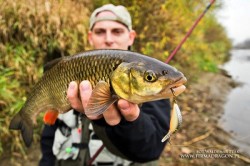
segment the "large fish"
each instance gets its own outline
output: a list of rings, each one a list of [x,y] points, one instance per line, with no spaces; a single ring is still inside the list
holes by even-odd
[[[15,115],[10,124],[10,129],[21,130],[22,136],[27,147],[31,145],[33,136],[33,124],[36,124],[36,117],[41,112],[47,111],[44,120],[46,124],[53,124],[57,117],[58,113],[64,113],[70,110],[71,106],[66,97],[66,92],[71,81],[81,82],[83,80],[89,80],[94,88],[85,112],[86,115],[101,115],[106,109],[120,98],[125,99],[133,103],[139,104],[145,102],[173,97],[173,93],[170,89],[174,90],[176,95],[182,93],[185,89],[184,83],[187,81],[184,75],[173,67],[153,58],[134,52],[119,50],[95,50],[81,53],[76,55],[54,60],[47,66],[47,70],[42,77],[34,87],[21,110]]]

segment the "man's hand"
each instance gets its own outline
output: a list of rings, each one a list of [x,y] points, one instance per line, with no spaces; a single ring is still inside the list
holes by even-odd
[[[101,115],[88,117],[89,119],[94,120],[99,119],[103,117],[108,124],[112,126],[119,124],[121,120],[121,116],[122,116],[128,121],[133,121],[137,119],[139,115],[140,111],[140,110],[137,104],[131,103],[123,99],[119,99],[118,104],[117,103],[118,109],[114,106],[116,105],[112,105]],[[88,81],[83,81],[81,82],[79,88],[75,81],[71,81],[73,82],[70,82],[69,87],[67,93],[67,97],[72,107],[73,108],[78,111],[82,113],[84,113],[84,109],[87,105],[92,92],[92,88],[90,82]],[[80,90],[80,98],[78,97],[78,93]]]

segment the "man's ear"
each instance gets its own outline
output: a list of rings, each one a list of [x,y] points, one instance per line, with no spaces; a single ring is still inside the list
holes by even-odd
[[[89,31],[88,34],[88,40],[91,46],[93,46],[92,33],[92,31]]]
[[[132,46],[134,42],[136,36],[136,32],[133,30],[132,30],[128,33],[130,33],[129,36],[129,45]]]

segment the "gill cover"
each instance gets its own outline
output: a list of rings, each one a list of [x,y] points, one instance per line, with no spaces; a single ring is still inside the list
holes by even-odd
[[[163,80],[159,80],[159,75],[152,70],[148,69],[148,68],[144,63],[140,62],[134,62],[130,63],[122,62],[116,69],[111,76],[111,80],[112,86],[116,94],[122,98],[134,103],[138,104],[144,102],[152,100],[157,100],[157,94],[159,94],[162,89],[164,85],[162,81]]]

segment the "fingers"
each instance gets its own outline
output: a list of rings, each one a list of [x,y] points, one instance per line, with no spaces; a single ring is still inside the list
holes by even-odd
[[[136,120],[139,116],[140,112],[140,110],[137,104],[131,103],[125,100],[122,99],[118,101],[118,106],[122,115],[126,120],[131,122]]]
[[[69,103],[70,101],[71,107],[80,112],[84,112],[83,107],[81,101],[78,96],[78,86],[76,82],[75,81],[71,81],[73,82],[70,82],[67,92],[67,96]]]
[[[105,120],[109,125],[114,126],[119,124],[121,120],[121,116],[120,113],[116,108],[114,104],[113,104],[107,109],[109,110],[106,110],[103,114],[103,116]]]
[[[82,81],[80,84],[80,93],[81,103],[84,111],[84,108],[86,108],[90,97],[91,97],[92,89],[92,87],[89,81]],[[89,119],[94,120],[99,119],[103,116],[101,115],[97,116],[87,116]]]
[[[119,124],[121,120],[122,115],[126,120],[130,122],[134,121],[139,117],[140,111],[140,110],[137,104],[134,104],[127,101],[123,99],[120,99],[118,102],[118,106],[119,110],[113,105],[107,110],[103,113],[103,116],[105,120],[109,125],[114,126]]]
[[[80,84],[80,96],[82,103],[83,108],[86,108],[87,105],[92,92],[92,87],[89,81],[82,81]]]
[[[92,87],[89,81],[82,81],[79,86],[79,88],[78,89],[78,85],[75,81],[71,81],[73,82],[70,82],[69,87],[67,91],[67,97],[70,103],[72,108],[79,112],[84,113],[84,107],[85,109],[87,105],[92,92]],[[92,116],[88,117],[89,119],[94,120],[99,119],[103,116],[101,115],[99,116]],[[80,91],[80,95],[79,97],[79,93]]]
[[[134,104],[122,99],[118,100],[118,105],[119,111],[114,104],[110,106],[108,110],[105,111],[102,115],[96,116],[88,116],[89,119],[94,120],[99,119],[103,116],[105,120],[109,125],[114,126],[119,124],[121,120],[121,116],[124,116],[125,119],[130,122],[136,120],[138,117],[140,112],[139,108],[137,104]],[[75,81],[71,81],[73,82],[70,82],[69,87],[67,91],[67,97],[72,107],[73,108],[78,111],[84,113],[84,109],[87,105],[92,92],[92,88],[90,82],[88,81],[82,81],[79,86],[79,89],[77,83]],[[79,95],[79,91],[80,89],[80,98]]]
[[[80,83],[80,87],[78,89],[78,85],[75,81],[71,81],[73,82],[70,82],[69,87],[67,91],[67,97],[71,105],[71,107],[80,112],[84,113],[84,109],[87,105],[87,104],[92,92],[92,88],[90,82],[88,81],[83,81]],[[79,91],[80,93],[80,98],[79,95]]]

